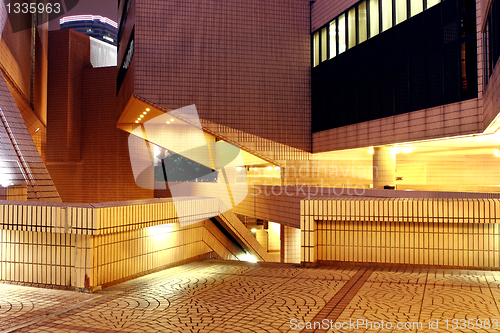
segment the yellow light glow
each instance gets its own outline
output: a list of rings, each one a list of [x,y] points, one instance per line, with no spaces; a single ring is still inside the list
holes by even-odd
[[[171,122],[175,121],[173,120],[175,119],[170,119]]]
[[[280,170],[280,167],[275,167],[275,170],[278,171]]]
[[[373,155],[374,153],[374,148],[373,147],[369,147],[368,151],[369,153],[369,154]]]
[[[144,116],[145,115],[140,115],[140,118],[143,118]]]
[[[252,227],[251,232],[255,233],[257,230],[258,229],[253,228]]]
[[[394,154],[399,154],[401,152],[401,148],[396,146],[394,147],[387,148]]]
[[[240,167],[236,167],[236,170],[239,171],[243,168]]]
[[[166,224],[154,226],[148,228],[149,234],[150,235],[158,235],[171,232],[173,229],[174,224],[172,223],[170,224]]]
[[[146,108],[146,111],[149,112],[150,110],[150,108]]]
[[[167,124],[170,124],[169,120],[168,122],[167,120]]]
[[[500,157],[500,153],[499,149],[495,149],[494,151],[494,155],[498,157]]]
[[[136,119],[135,123],[139,123],[138,119],[137,121]]]
[[[268,172],[269,171],[272,171],[272,167],[268,166],[270,167],[267,167]]]
[[[40,129],[41,128],[37,128],[35,131],[36,134]]]
[[[257,168],[255,167],[252,169],[255,171],[257,171]]]
[[[410,146],[406,146],[401,148],[401,152],[404,154],[410,153],[412,152],[414,148]]]
[[[246,253],[245,254],[239,257],[238,259],[241,261],[253,262],[257,262],[258,260],[255,258],[256,257],[250,254]]]
[[[148,112],[143,112],[144,115],[148,114],[146,113]]]

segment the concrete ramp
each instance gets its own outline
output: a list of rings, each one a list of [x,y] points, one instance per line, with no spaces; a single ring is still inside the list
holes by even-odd
[[[227,211],[223,213],[215,217],[215,218],[236,241],[243,247],[246,252],[255,256],[258,261],[271,261],[271,257],[269,256],[267,252],[246,227],[235,214],[231,211]]]

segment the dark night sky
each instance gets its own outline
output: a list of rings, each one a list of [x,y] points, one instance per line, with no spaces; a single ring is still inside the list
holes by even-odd
[[[104,16],[109,18],[117,22],[117,8],[118,0],[79,0],[78,4],[70,11],[63,16],[86,14],[91,14]],[[49,30],[59,30],[59,18],[49,22]]]

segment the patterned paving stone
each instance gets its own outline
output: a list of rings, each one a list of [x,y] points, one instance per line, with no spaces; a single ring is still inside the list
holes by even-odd
[[[500,272],[475,271],[471,270],[368,268],[327,266],[307,269],[285,264],[257,264],[208,260],[173,268],[108,288],[92,295],[0,284],[0,330],[9,331],[24,322],[30,325],[18,328],[15,332],[267,332],[301,332],[297,324],[332,318],[327,327],[317,327],[307,332],[500,332]]]
[[[88,301],[98,296],[67,291],[15,286],[1,283],[0,286],[0,331],[4,330],[9,327],[24,323],[35,318],[56,312],[68,306],[68,304],[77,304],[81,302]]]

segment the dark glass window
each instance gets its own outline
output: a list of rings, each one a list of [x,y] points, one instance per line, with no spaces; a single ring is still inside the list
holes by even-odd
[[[387,30],[324,62],[312,69],[312,119],[314,132],[437,106],[477,97],[477,64],[475,8],[465,11],[459,10],[463,0],[448,0],[435,4],[431,2],[432,7],[421,12]],[[374,1],[367,1],[371,5]],[[498,59],[498,45],[496,53]]]
[[[493,0],[491,4],[490,9],[486,18],[487,20],[483,37],[484,70],[485,84],[486,85],[497,63],[500,56],[500,0]]]

